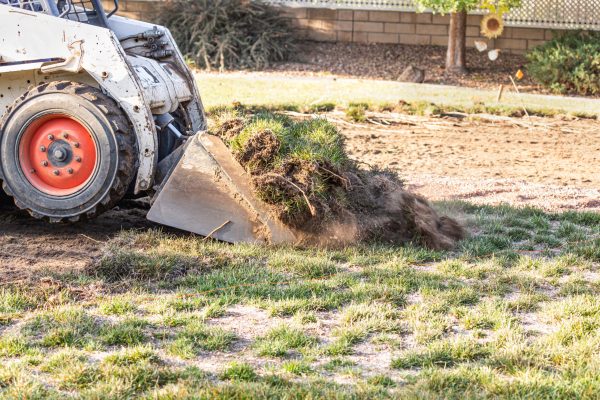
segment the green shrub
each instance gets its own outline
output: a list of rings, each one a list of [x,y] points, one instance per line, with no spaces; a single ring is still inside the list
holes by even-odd
[[[185,57],[198,66],[205,69],[218,68],[222,70],[234,68],[250,68],[257,69],[267,67],[271,62],[285,60],[294,48],[292,31],[287,20],[273,7],[259,2],[239,0],[175,0],[167,3],[156,17],[156,22],[169,28]]]
[[[531,50],[527,55],[529,63],[528,69],[533,78],[545,86],[558,93],[575,93],[583,95],[595,95],[600,94],[600,32],[573,32],[561,36]]]

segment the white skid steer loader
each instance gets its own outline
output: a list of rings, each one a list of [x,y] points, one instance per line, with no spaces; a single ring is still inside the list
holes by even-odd
[[[295,235],[278,221],[270,218],[268,208],[254,195],[244,171],[219,138],[207,134],[204,110],[192,76],[168,29],[114,15],[118,8],[117,0],[112,11],[105,12],[99,0],[0,0],[0,179],[3,188],[19,208],[27,210],[33,217],[46,219],[50,222],[75,221],[91,218],[112,207],[129,192],[154,194],[148,218],[156,222],[230,242],[292,242]]]

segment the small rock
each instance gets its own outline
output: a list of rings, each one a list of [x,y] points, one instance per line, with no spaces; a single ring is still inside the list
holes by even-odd
[[[402,73],[398,78],[399,81],[406,82],[423,83],[425,79],[425,74],[423,70],[415,67],[410,64]]]

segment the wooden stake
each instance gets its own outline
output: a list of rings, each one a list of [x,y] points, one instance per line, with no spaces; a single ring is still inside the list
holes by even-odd
[[[499,102],[500,102],[501,98],[503,94],[504,89],[504,85],[502,83],[499,88],[496,101]]]
[[[520,95],[520,92],[512,76],[510,74],[509,77],[516,92],[519,96],[519,98],[521,101],[522,107],[528,119],[530,119],[530,116],[524,104]]]

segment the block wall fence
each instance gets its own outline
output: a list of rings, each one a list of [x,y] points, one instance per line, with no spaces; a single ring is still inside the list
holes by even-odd
[[[449,15],[444,16],[428,13],[390,11],[341,10],[314,8],[280,7],[302,38],[318,41],[337,42],[376,43],[447,46],[448,31]],[[554,30],[541,28],[505,27],[503,35],[495,40],[490,45],[508,53],[520,54],[551,39]],[[135,19],[150,20],[158,12],[163,1],[158,0],[121,0],[118,14]],[[475,40],[485,40],[480,33],[481,15],[469,15],[467,22],[467,46],[474,47]],[[113,6],[111,1],[105,1],[105,7],[110,10]]]

